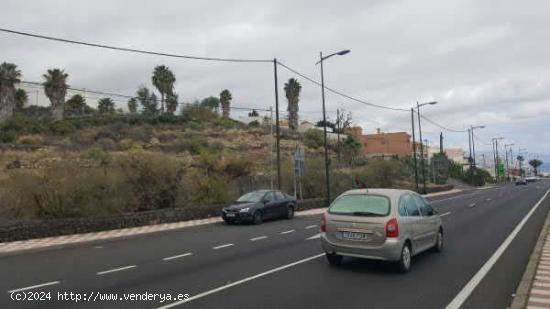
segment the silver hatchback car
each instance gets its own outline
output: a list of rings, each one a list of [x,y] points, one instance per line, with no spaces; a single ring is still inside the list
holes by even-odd
[[[321,244],[329,262],[334,265],[339,265],[342,261],[343,256],[390,261],[394,262],[400,271],[406,272],[410,269],[412,256],[429,249],[439,252],[443,249],[443,232],[442,221],[439,215],[424,198],[412,191],[391,189],[360,189],[347,191],[336,198],[324,214],[321,221]]]

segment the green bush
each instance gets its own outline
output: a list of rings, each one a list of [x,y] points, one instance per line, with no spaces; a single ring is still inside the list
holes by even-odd
[[[304,134],[304,143],[307,147],[316,149],[324,145],[324,138],[323,133],[321,130],[313,129],[308,129]]]
[[[185,167],[176,161],[165,156],[149,153],[135,153],[119,161],[120,166],[125,175],[126,180],[135,196],[137,204],[137,210],[145,210],[176,207],[179,203],[178,202],[184,195],[184,184],[183,186]]]
[[[260,122],[256,120],[252,121],[248,124],[249,129],[250,128],[256,128],[260,127]]]
[[[66,135],[75,132],[77,128],[70,120],[60,120],[62,121],[57,121],[50,124],[50,129],[53,133],[62,135]]]

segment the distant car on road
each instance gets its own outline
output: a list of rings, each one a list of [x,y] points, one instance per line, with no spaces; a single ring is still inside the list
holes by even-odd
[[[517,178],[515,182],[515,185],[527,185],[527,181],[526,178],[522,177],[518,178]]]
[[[537,178],[533,176],[530,176],[525,178],[526,182],[536,182],[537,180]]]
[[[442,221],[439,215],[424,198],[414,192],[406,190],[384,189],[360,189],[347,191],[337,198],[323,215],[320,226],[322,247],[330,264],[338,265],[342,262],[343,256],[389,261],[393,261],[400,271],[406,272],[411,268],[411,257],[430,248],[439,253],[443,248],[443,230]]]
[[[296,208],[296,200],[294,197],[277,190],[257,190],[245,194],[239,198],[232,204],[222,209],[222,218],[226,223],[245,222],[259,224],[268,219],[281,218],[291,219],[294,215]]]

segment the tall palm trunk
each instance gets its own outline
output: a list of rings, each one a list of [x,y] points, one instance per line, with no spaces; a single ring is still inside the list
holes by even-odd
[[[15,105],[15,88],[7,86],[4,86],[0,88],[0,121],[3,121],[8,118],[12,116]]]
[[[60,96],[57,96],[52,103],[51,111],[52,115],[52,120],[55,121],[63,120],[64,114],[64,104],[65,98]]]

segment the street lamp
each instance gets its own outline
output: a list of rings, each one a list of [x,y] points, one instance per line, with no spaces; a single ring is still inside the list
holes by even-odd
[[[480,125],[478,126],[472,126],[470,127],[471,139],[472,146],[471,147],[472,152],[471,155],[471,157],[473,153],[473,166],[477,168],[476,162],[475,143],[475,139],[474,130],[477,129],[484,129],[485,127],[485,125]]]
[[[417,112],[418,118],[419,134],[421,150],[421,163],[423,182],[423,192],[425,195],[426,191],[426,187],[425,166],[425,162],[424,158],[422,134],[421,125],[420,107],[427,105],[434,105],[438,103],[437,101],[426,102],[424,103],[419,103],[417,100]]]
[[[326,190],[326,200],[327,206],[330,205],[331,198],[330,197],[330,182],[329,167],[329,163],[327,143],[327,126],[326,119],[325,96],[324,76],[323,67],[323,61],[331,57],[336,55],[340,56],[348,54],[351,50],[341,50],[341,51],[331,54],[327,56],[323,56],[322,52],[320,52],[320,60],[315,65],[320,64],[321,76],[322,100],[323,121],[324,135],[324,146],[325,158]]]
[[[506,175],[508,179],[509,182],[510,178],[510,170],[509,172],[510,166],[508,158],[508,148],[509,146],[511,151],[512,150],[512,146],[514,146],[513,142],[512,144],[506,144],[504,145],[506,157]],[[512,162],[513,160],[512,156],[511,155],[510,158]]]

